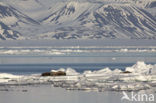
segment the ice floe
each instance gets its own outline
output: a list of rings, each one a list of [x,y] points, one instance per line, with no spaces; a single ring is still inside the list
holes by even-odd
[[[71,68],[66,68],[68,69],[61,68],[58,70],[51,70],[51,72],[55,72],[60,71],[66,72],[66,76],[50,76],[44,77],[39,74],[25,75],[16,75],[4,73],[0,73],[0,84],[1,86],[6,85],[29,85],[46,84],[50,84],[54,86],[55,87],[60,87],[64,88],[68,90],[84,90],[99,91],[99,92],[111,90],[112,91],[135,91],[133,90],[137,91],[142,90],[151,89],[155,88],[156,84],[156,75],[155,68],[156,70],[156,65],[146,64],[142,61],[138,61],[137,63],[130,67],[126,67],[124,72],[119,69],[112,70],[108,68],[100,69],[102,70],[90,71],[84,71],[83,73],[79,73],[75,71],[75,70]]]
[[[126,71],[130,71],[130,72],[134,73],[147,74],[145,75],[151,74],[155,74],[156,72],[155,68],[156,70],[156,65],[146,64],[142,61],[138,61],[136,64],[131,67],[128,67],[127,66]]]

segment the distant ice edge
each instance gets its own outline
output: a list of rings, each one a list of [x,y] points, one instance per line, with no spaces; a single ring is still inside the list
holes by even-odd
[[[68,69],[61,68],[58,70],[56,71],[62,71],[66,72],[67,76],[45,77],[40,76],[40,74],[24,75],[16,75],[5,73],[0,73],[0,86],[6,86],[15,85],[13,86],[20,85],[30,85],[47,84],[51,84],[55,87],[60,87],[64,88],[68,90],[78,90],[97,91],[101,92],[106,91],[137,91],[149,89],[152,89],[152,91],[155,91],[156,83],[156,64],[153,65],[144,63],[143,61],[138,61],[137,63],[130,67],[126,67],[124,72],[119,69],[112,70],[108,68],[100,69],[102,70],[92,71],[84,71],[83,73],[79,73],[75,71],[75,70],[71,68],[66,68]],[[125,73],[127,72],[132,72],[130,73]]]

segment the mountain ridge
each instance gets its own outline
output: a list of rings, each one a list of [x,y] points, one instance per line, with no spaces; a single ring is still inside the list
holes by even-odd
[[[137,0],[133,1],[129,0],[107,0],[109,1],[103,0],[87,1],[83,0],[83,1],[79,0],[79,1],[74,0],[68,1],[58,1],[52,0],[54,1],[47,0],[44,2],[41,0],[29,0],[25,1],[13,0],[12,2],[8,2],[11,0],[7,0],[3,3],[9,4],[9,11],[16,11],[15,13],[20,16],[14,19],[17,19],[15,23],[20,25],[11,25],[11,26],[4,22],[3,23],[9,26],[13,30],[19,32],[23,37],[23,39],[47,39],[51,40],[56,39],[106,39],[104,38],[111,39],[117,39],[115,38],[122,39],[156,39],[156,19],[155,12],[156,8],[154,0]],[[22,10],[22,4],[20,3],[25,3],[25,6]],[[28,6],[28,4],[36,5],[36,7]],[[30,18],[35,15],[35,14],[39,16],[35,18]],[[7,18],[11,20],[15,18]],[[14,5],[13,2],[17,2]]]

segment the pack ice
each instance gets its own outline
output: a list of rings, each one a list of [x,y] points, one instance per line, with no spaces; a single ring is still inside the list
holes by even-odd
[[[146,64],[142,61],[138,61],[137,63],[130,67],[126,67],[124,72],[119,69],[112,70],[108,68],[100,69],[102,70],[92,71],[84,71],[83,73],[79,73],[75,71],[75,70],[71,68],[66,68],[68,69],[61,68],[58,70],[51,70],[54,71],[61,71],[66,72],[66,76],[50,76],[44,77],[39,74],[25,75],[16,75],[4,73],[0,73],[0,85],[3,86],[9,86],[14,85],[15,87],[18,83],[18,87],[20,85],[32,85],[49,84],[54,86],[55,87],[60,87],[64,88],[68,90],[79,90],[100,91],[98,92],[107,91],[137,91],[149,89],[155,90],[156,82],[156,65]]]

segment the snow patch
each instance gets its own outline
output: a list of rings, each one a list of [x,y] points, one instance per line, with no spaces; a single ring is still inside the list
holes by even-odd
[[[6,17],[0,18],[0,21],[7,25],[11,25],[15,24],[18,20],[16,17],[12,16],[8,16]]]

